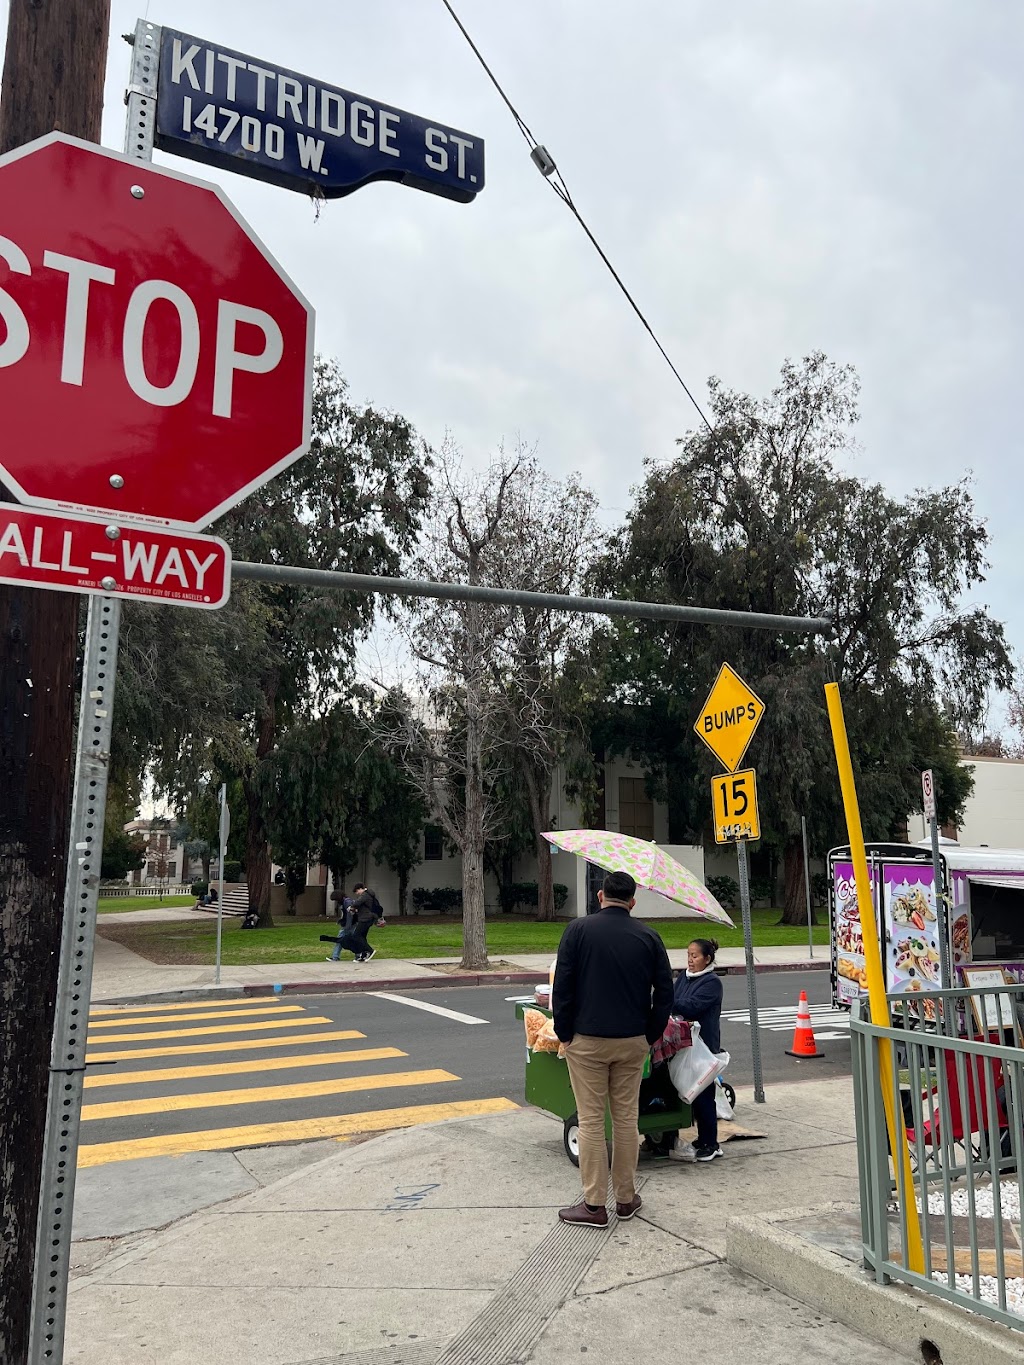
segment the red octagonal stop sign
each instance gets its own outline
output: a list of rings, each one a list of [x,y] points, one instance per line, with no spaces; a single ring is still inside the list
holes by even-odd
[[[0,157],[0,477],[21,501],[71,510],[103,510],[194,528],[207,524],[304,453],[310,440],[313,310],[218,187],[55,133]]]

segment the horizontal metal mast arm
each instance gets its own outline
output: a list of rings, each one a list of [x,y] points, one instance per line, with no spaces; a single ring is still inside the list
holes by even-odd
[[[790,616],[610,598],[581,597],[475,585],[444,583],[237,561],[232,566],[233,577],[272,583],[284,583],[328,589],[522,606],[541,609],[682,622],[701,625],[718,625],[830,635],[834,624],[827,618]]]

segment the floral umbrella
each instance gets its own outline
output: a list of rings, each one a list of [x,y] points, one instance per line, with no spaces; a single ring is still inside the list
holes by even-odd
[[[703,918],[731,926],[732,922],[715,898],[690,870],[665,853],[655,844],[635,837],[602,830],[581,829],[577,830],[544,832],[544,838],[560,849],[577,854],[607,871],[626,871],[641,886],[683,907],[692,917]]]

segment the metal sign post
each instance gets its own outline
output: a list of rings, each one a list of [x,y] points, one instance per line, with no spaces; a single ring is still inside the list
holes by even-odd
[[[77,1155],[93,962],[95,923],[102,849],[121,601],[96,595],[90,599],[81,698],[71,831],[40,1191],[29,1359],[29,1365],[62,1361]]]
[[[929,824],[931,847],[934,891],[939,943],[941,987],[944,991],[952,988],[950,955],[948,907],[943,880],[939,840],[935,783],[933,770],[922,772],[922,789],[924,814]]]
[[[222,934],[224,897],[224,867],[228,838],[230,831],[230,813],[227,803],[227,785],[223,782],[220,793],[219,847],[219,886],[217,918],[215,984],[221,984]]]
[[[739,838],[737,844],[740,896],[744,943],[749,1015],[750,1020],[755,1103],[765,1103],[760,1047],[755,965],[753,951],[749,870],[747,844],[745,839]]]
[[[760,1049],[755,965],[753,951],[749,867],[747,845],[748,839],[760,837],[755,770],[737,771],[752,737],[764,714],[765,704],[728,664],[724,662],[694,727],[696,733],[728,771],[728,776],[713,777],[711,782],[716,842],[736,842],[751,1036],[755,1103],[765,1103]]]
[[[809,949],[809,957],[812,961],[814,956],[813,933],[813,918],[809,861],[807,831],[806,818],[801,815],[803,859]]]

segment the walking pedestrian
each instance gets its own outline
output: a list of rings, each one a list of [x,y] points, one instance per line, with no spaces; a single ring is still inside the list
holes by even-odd
[[[371,927],[380,922],[383,916],[383,910],[374,892],[361,883],[357,883],[353,888],[353,898],[351,906],[354,917],[353,935],[362,944],[361,951],[357,951],[356,960],[362,962],[371,960],[377,950],[369,945],[368,934]]]
[[[364,936],[357,936],[355,929],[355,920],[354,901],[336,886],[330,898],[335,907],[335,912],[338,922],[338,934],[333,951],[326,960],[336,962],[340,960],[342,952],[347,950],[352,952],[355,959],[360,960],[363,953],[368,951]]]
[[[583,1200],[558,1212],[565,1223],[599,1227],[607,1226],[608,1159],[605,1135],[605,1107],[611,1110],[613,1146],[611,1172],[618,1219],[632,1219],[643,1204],[634,1187],[638,1150],[639,1087],[649,1047],[664,1033],[672,1003],[672,977],[667,953],[659,935],[629,914],[635,903],[636,882],[627,872],[615,871],[608,873],[598,894],[599,912],[570,922],[559,945],[552,995],[553,1027],[564,1047],[577,1108]]]
[[[687,949],[688,968],[678,978],[675,985],[672,1013],[686,1020],[699,1023],[701,1038],[712,1053],[721,1051],[721,1015],[724,992],[721,980],[714,971],[713,965],[719,944],[713,938],[692,940]],[[697,1136],[692,1159],[699,1162],[709,1162],[725,1155],[718,1142],[718,1124],[716,1100],[716,1086],[714,1081],[693,1099],[692,1110],[697,1129]]]

